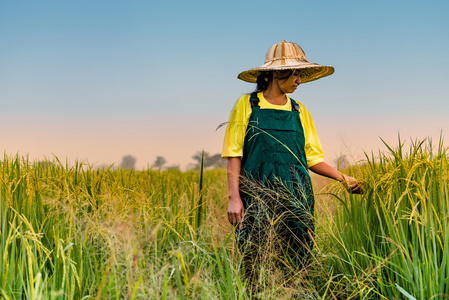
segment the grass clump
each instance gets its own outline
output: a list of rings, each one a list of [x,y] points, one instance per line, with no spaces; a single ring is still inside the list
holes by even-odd
[[[401,143],[395,150],[387,145],[389,152],[379,153],[378,157],[367,157],[366,163],[354,170],[367,183],[365,194],[361,196],[335,192],[335,196],[338,201],[332,233],[329,238],[334,241],[332,264],[335,274],[340,274],[340,278],[349,278],[348,283],[357,287],[362,298],[405,299],[446,299],[449,294],[448,270],[449,240],[449,162],[447,152],[441,142],[435,150],[430,141],[413,142],[407,152]]]
[[[73,166],[64,165],[57,161],[41,163],[33,163],[25,159],[5,157],[0,164],[0,201],[1,215],[0,256],[3,260],[0,266],[0,299],[91,299],[171,299],[175,298],[188,299],[214,297],[220,294],[244,298],[245,292],[231,253],[227,249],[231,246],[218,236],[223,236],[224,226],[215,226],[215,213],[224,211],[220,186],[210,183],[225,181],[224,170],[205,171],[204,180],[200,171],[182,172],[175,170],[169,171],[97,170],[78,162]],[[200,184],[205,186],[201,191]]]
[[[242,258],[236,247],[233,231],[225,218],[227,203],[226,170],[182,171],[111,169],[98,170],[80,162],[72,166],[57,161],[33,162],[17,157],[5,157],[0,164],[0,299],[257,299],[290,299],[296,296],[300,299],[447,299],[449,294],[449,162],[447,152],[441,142],[435,150],[430,141],[412,143],[407,152],[401,143],[397,148],[387,147],[388,151],[366,157],[366,161],[348,170],[351,175],[365,181],[365,193],[361,195],[348,194],[340,184],[325,182],[316,196],[315,211],[315,230],[310,261],[306,271],[293,270],[289,275],[279,271],[275,264],[279,255],[267,243],[261,265],[257,265],[259,290],[253,293],[243,275]],[[314,177],[315,188],[319,185]]]

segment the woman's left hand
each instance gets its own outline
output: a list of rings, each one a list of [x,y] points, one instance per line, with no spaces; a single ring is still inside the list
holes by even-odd
[[[350,176],[343,174],[343,180],[341,181],[345,186],[348,191],[349,192],[355,194],[363,194],[363,187],[364,183],[363,181],[359,181],[356,179]]]
[[[339,172],[339,171],[324,162],[319,163],[314,165],[309,169],[318,174],[340,181],[346,188],[350,193],[359,194],[363,194],[363,187],[364,183],[363,181],[359,181],[352,177]]]

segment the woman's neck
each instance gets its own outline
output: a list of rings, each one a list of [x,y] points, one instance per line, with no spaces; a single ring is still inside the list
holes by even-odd
[[[284,93],[279,89],[274,88],[271,84],[263,93],[264,98],[270,103],[274,105],[285,105],[287,102],[287,97],[286,93]]]

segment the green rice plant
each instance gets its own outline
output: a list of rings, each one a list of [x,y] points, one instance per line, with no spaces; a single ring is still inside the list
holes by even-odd
[[[57,160],[30,163],[27,158],[6,157],[0,163],[0,224],[1,228],[0,243],[0,299],[43,299],[172,299],[176,297],[190,299],[231,298],[226,294],[232,285],[234,296],[243,299],[245,294],[244,283],[239,279],[238,256],[224,256],[232,246],[227,244],[216,247],[217,242],[221,244],[224,227],[217,224],[215,215],[224,212],[223,193],[226,175],[224,170],[192,171],[187,172],[150,170],[138,171],[112,168],[100,170],[78,161],[72,166]],[[225,277],[221,278],[219,266],[225,266]],[[227,282],[228,290],[220,290],[221,282]],[[217,260],[216,251],[221,254]]]
[[[333,236],[335,255],[332,260],[335,275],[349,276],[353,279],[367,278],[362,282],[367,285],[369,293],[361,294],[364,298],[407,299],[446,299],[449,294],[448,268],[449,238],[449,162],[447,152],[441,140],[436,150],[430,141],[411,142],[410,149],[406,152],[402,143],[395,149],[387,145],[388,153],[379,153],[378,157],[367,157],[366,163],[357,169],[357,177],[366,180],[365,194],[360,196],[335,192],[338,208],[335,217]]]
[[[164,171],[156,170],[98,169],[82,162],[71,164],[56,159],[34,162],[18,157],[4,157],[0,164],[0,258],[0,299],[253,299],[241,267],[241,256],[236,247],[232,227],[225,221],[226,201],[226,171],[217,169],[181,172],[176,170]],[[332,185],[335,202],[330,202],[329,195],[317,196],[317,203],[328,202],[330,212],[319,211],[315,215],[316,232],[311,262],[307,273],[298,272],[288,277],[270,269],[269,259],[266,266],[261,266],[259,299],[281,299],[297,295],[314,299],[409,299],[444,298],[447,293],[447,267],[449,234],[447,229],[448,169],[447,157],[441,145],[435,153],[430,151],[431,145],[414,143],[407,155],[402,147],[367,159],[367,163],[349,171],[367,182],[365,195],[349,195]],[[276,259],[272,252],[267,257]]]

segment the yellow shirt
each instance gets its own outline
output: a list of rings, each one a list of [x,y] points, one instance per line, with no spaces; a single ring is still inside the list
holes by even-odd
[[[231,112],[225,135],[222,154],[222,158],[235,157],[242,157],[243,153],[243,146],[250,115],[252,111],[250,101],[250,94],[247,94],[240,97],[235,104]],[[304,129],[305,141],[305,151],[307,159],[307,164],[309,168],[312,166],[324,161],[324,154],[311,117],[306,108],[299,102],[295,100],[299,105],[300,117]],[[259,105],[261,109],[277,109],[291,111],[291,102],[288,97],[287,101],[285,105],[274,105],[268,102],[263,96],[263,92],[259,92],[257,95],[259,99]]]

